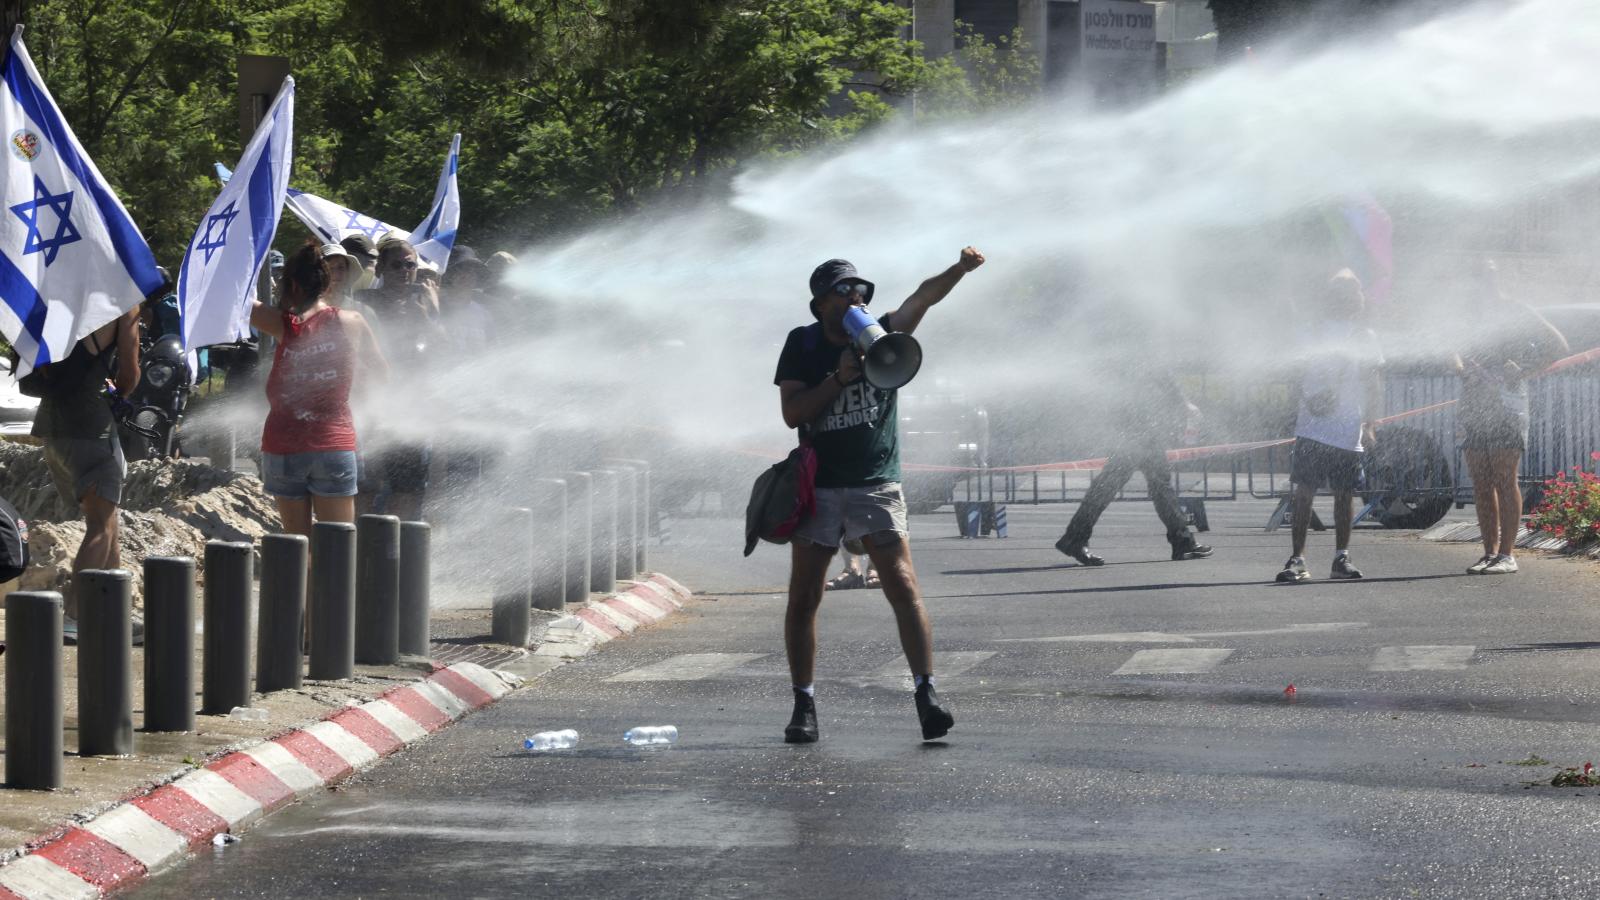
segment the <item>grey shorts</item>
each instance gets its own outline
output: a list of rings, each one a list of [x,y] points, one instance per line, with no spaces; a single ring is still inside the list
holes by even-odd
[[[853,553],[864,553],[860,538],[889,531],[903,537],[908,534],[907,512],[900,485],[897,481],[873,486],[840,488],[816,488],[816,512],[799,526],[792,537],[834,549],[843,544]]]
[[[105,438],[48,438],[45,442],[45,459],[58,493],[64,502],[76,510],[81,500],[92,488],[97,496],[119,505],[127,467],[119,439],[113,435]]]

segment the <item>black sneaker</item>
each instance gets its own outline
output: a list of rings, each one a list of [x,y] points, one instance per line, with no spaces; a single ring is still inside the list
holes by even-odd
[[[1067,538],[1063,537],[1055,543],[1055,547],[1062,553],[1076,560],[1080,565],[1094,567],[1105,565],[1105,560],[1089,550],[1086,543],[1069,543]]]
[[[789,724],[785,729],[784,738],[786,743],[810,743],[818,741],[819,735],[814,697],[796,689],[794,693],[795,699],[794,711]]]
[[[1363,577],[1361,571],[1354,566],[1347,554],[1341,554],[1334,559],[1330,575],[1330,579],[1359,579]]]
[[[1287,561],[1283,569],[1278,574],[1275,580],[1279,583],[1295,583],[1309,580],[1310,576],[1303,559],[1295,557]]]
[[[932,740],[945,736],[954,724],[954,716],[941,706],[932,684],[925,682],[916,689],[915,700],[924,740]]]
[[[1177,561],[1210,557],[1214,551],[1212,547],[1189,540],[1184,543],[1172,544],[1172,560]]]

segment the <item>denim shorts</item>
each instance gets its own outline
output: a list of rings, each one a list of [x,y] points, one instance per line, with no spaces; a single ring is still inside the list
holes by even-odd
[[[865,553],[862,538],[890,532],[904,538],[908,534],[907,513],[900,484],[896,481],[872,486],[837,488],[816,488],[816,511],[795,530],[793,537],[826,547],[836,548],[843,544],[850,553]]]
[[[355,451],[315,451],[295,454],[262,453],[261,472],[265,489],[270,495],[291,499],[303,499],[308,496],[331,497],[353,496],[357,493],[358,471],[357,455]]]

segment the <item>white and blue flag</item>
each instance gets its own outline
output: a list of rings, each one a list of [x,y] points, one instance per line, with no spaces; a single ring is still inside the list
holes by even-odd
[[[257,128],[235,170],[197,228],[185,254],[177,285],[184,347],[194,348],[240,340],[249,334],[249,303],[255,282],[275,234],[285,200],[292,158],[294,80],[288,77]]]
[[[27,53],[18,26],[5,52],[0,100],[0,137],[7,143],[3,158],[5,191],[0,219],[0,330],[19,354],[18,376],[39,365],[65,359],[76,342],[139,303],[162,285],[151,250],[120,201],[73,134]]]
[[[286,200],[289,210],[318,236],[323,243],[337,243],[356,234],[364,234],[375,243],[388,238],[409,239],[409,233],[377,219],[318,196],[290,188]]]
[[[410,240],[422,260],[434,264],[442,274],[446,270],[457,232],[461,211],[460,195],[457,186],[457,171],[461,136],[458,132],[453,136],[449,153],[442,169],[428,217],[411,234]]]

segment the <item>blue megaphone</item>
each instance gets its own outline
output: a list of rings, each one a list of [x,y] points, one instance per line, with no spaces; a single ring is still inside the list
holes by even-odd
[[[910,334],[886,331],[862,306],[852,306],[844,316],[843,327],[862,360],[862,367],[866,380],[881,391],[898,389],[911,381],[919,371],[922,361],[922,352],[919,344]]]

